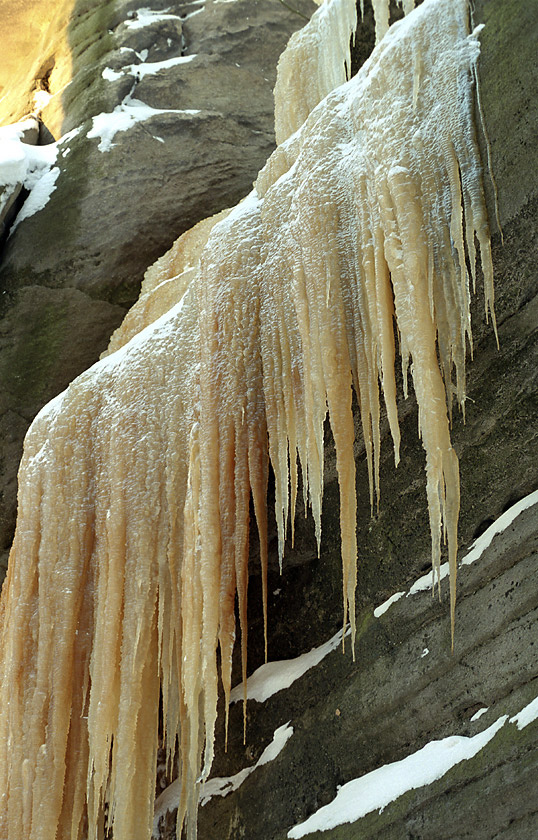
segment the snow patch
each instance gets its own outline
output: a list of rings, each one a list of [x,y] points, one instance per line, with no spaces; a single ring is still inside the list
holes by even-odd
[[[137,16],[124,21],[124,25],[128,28],[134,30],[143,28],[155,22],[166,20],[182,20],[178,15],[168,13],[171,10],[168,8],[164,10],[152,10],[154,9],[144,7],[133,12],[132,14]]]
[[[282,750],[294,731],[289,722],[275,730],[272,741],[265,749],[256,764],[251,767],[245,768],[233,776],[229,777],[216,777],[205,782],[202,788],[200,796],[200,803],[203,807],[213,796],[225,796],[239,787],[245,779],[259,767],[264,765],[275,759]]]
[[[186,14],[183,18],[183,20],[186,20],[204,11],[205,11],[205,7],[203,5],[202,7]]]
[[[320,646],[293,659],[269,662],[259,667],[247,680],[247,699],[263,702],[276,693],[291,686],[293,682],[301,677],[330,653],[342,644],[343,631],[339,630],[332,638]],[[243,699],[243,682],[232,689],[229,702],[233,703]],[[351,632],[349,627],[344,635],[348,636]]]
[[[538,696],[512,717],[502,715],[486,729],[473,736],[450,736],[437,741],[431,741],[422,748],[403,759],[380,767],[341,786],[332,802],[318,810],[303,822],[293,827],[288,833],[287,838],[301,838],[316,831],[325,831],[346,823],[352,823],[375,810],[381,812],[392,802],[407,792],[431,784],[441,778],[455,765],[472,758],[485,747],[506,722],[515,723],[519,731],[538,718]],[[489,708],[483,707],[470,718],[472,722],[478,720]],[[521,506],[520,511],[530,506]]]
[[[60,174],[59,166],[41,172],[35,181],[30,193],[19,212],[11,229],[10,234],[25,219],[30,217],[45,207],[56,187],[56,182]],[[39,170],[33,174],[37,176]]]
[[[293,827],[287,834],[287,838],[299,838],[316,831],[325,831],[345,823],[352,823],[374,810],[381,811],[393,801],[408,791],[431,784],[442,777],[455,765],[476,755],[494,736],[508,719],[508,715],[503,715],[487,729],[471,737],[461,736],[450,736],[438,741],[432,741],[416,752],[399,761],[385,765],[345,784],[339,789],[334,800],[311,815],[306,821]]]
[[[413,583],[406,596],[412,595],[421,592],[432,590],[432,572],[428,572],[420,577]],[[440,565],[438,576],[436,572],[436,581],[440,581],[449,576],[449,564],[446,562]]]
[[[158,62],[148,62],[142,61],[138,64],[132,64],[124,66],[117,72],[107,66],[102,72],[102,78],[108,81],[115,81],[126,75],[131,75],[142,79],[146,76],[153,75],[177,65],[188,63],[197,57],[197,53],[186,56],[178,56]],[[148,52],[146,50],[136,56],[142,58],[147,57]]]
[[[229,777],[217,777],[208,780],[202,785],[200,795],[200,803],[203,807],[213,796],[225,796],[238,789],[245,779],[257,769],[273,760],[278,756],[293,733],[293,727],[288,722],[275,730],[272,741],[265,749],[255,765],[248,767]],[[178,808],[181,792],[180,779],[176,779],[173,783],[166,788],[156,800],[154,813],[153,834],[154,839],[159,836],[159,821],[168,812]]]
[[[30,193],[18,214],[11,228],[10,235],[23,220],[33,215],[45,207],[56,187],[56,182],[60,174],[60,169],[54,165],[60,152],[62,157],[66,157],[70,150],[68,144],[70,140],[80,132],[79,128],[70,131],[56,142],[41,146],[32,145],[22,141],[26,132],[35,127],[35,121],[31,118],[15,124],[6,126],[0,128],[0,186],[14,188],[20,184]]]
[[[378,618],[387,611],[390,607],[394,603],[406,594],[405,591],[401,591],[394,594],[374,610],[374,617]]]
[[[525,510],[538,503],[538,489],[513,505],[492,523],[484,533],[473,542],[469,551],[461,561],[461,565],[469,565],[479,559],[482,554],[489,546],[495,536],[508,528],[511,523]]]
[[[538,718],[538,697],[533,700],[518,713],[510,719],[510,723],[516,723],[518,730],[520,730]]]
[[[42,111],[50,101],[52,97],[51,93],[45,90],[36,90],[33,95],[33,100],[35,108],[38,112]]]
[[[117,133],[126,131],[133,127],[136,123],[145,121],[156,115],[172,113],[187,116],[199,115],[201,110],[187,109],[182,110],[170,109],[157,109],[147,105],[143,102],[133,98],[128,94],[120,104],[111,112],[105,113],[103,112],[93,117],[92,127],[86,136],[90,138],[99,138],[98,150],[102,152],[108,152],[115,144],[113,140]],[[162,142],[162,138],[156,138]]]
[[[10,125],[0,127],[0,185],[9,186],[15,186],[25,178],[27,170],[27,156],[30,149],[35,147],[23,142],[26,133],[37,130],[38,124],[34,118],[29,118]]]
[[[115,81],[119,79],[123,76],[123,71],[115,71],[109,67],[105,67],[102,72],[102,78],[107,81]]]

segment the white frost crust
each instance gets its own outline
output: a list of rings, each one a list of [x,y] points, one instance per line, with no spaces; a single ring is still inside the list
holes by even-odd
[[[293,734],[294,730],[289,721],[275,730],[272,741],[265,749],[256,763],[252,767],[247,767],[230,777],[217,777],[208,779],[202,786],[200,794],[200,803],[203,807],[214,795],[223,797],[238,789],[248,776],[252,774],[256,769],[268,763],[277,757]],[[158,797],[155,804],[153,832],[153,837],[156,838],[160,835],[158,825],[161,818],[178,807],[181,794],[181,788],[180,779],[176,779]]]
[[[319,7],[305,26],[293,34],[289,44],[290,48],[283,53],[279,61],[277,81],[274,93],[275,103],[275,133],[278,144],[285,141],[302,125],[313,108],[331,91],[343,84],[351,76],[351,43],[357,28],[356,0],[313,0]],[[389,30],[389,0],[372,0],[375,21],[376,45]],[[414,0],[397,0],[406,16],[414,9]],[[215,0],[215,2],[232,2],[232,0]],[[361,14],[365,11],[361,1]]]
[[[467,566],[478,560],[490,545],[494,537],[508,528],[517,517],[524,511],[538,503],[538,491],[534,491],[513,505],[492,523],[484,533],[473,542],[468,552],[460,562],[460,566]],[[432,591],[432,573],[427,573],[416,580],[412,585],[407,593],[397,592],[374,610],[374,616],[377,618],[385,612],[401,597],[405,594],[407,596],[426,591]],[[445,579],[449,574],[449,566],[447,562],[440,565],[439,580]]]
[[[278,145],[299,129],[315,106],[330,92],[344,83],[351,67],[350,40],[357,26],[356,0],[326,0],[319,7],[305,26],[293,34],[286,50],[281,56],[278,63],[277,80],[274,91],[275,109],[275,134]],[[331,49],[326,49],[329,42]]]
[[[342,630],[339,630],[330,640],[306,653],[292,659],[269,662],[259,667],[247,680],[247,698],[262,703],[278,692],[288,688],[309,670],[318,664],[330,653],[342,645]],[[232,703],[242,700],[244,695],[244,684],[241,683],[233,688],[230,697],[230,702]],[[346,632],[346,638],[350,633],[349,628]]]
[[[431,784],[442,777],[454,766],[475,756],[495,735],[508,719],[508,715],[503,715],[488,728],[472,737],[460,736],[450,736],[438,741],[432,741],[416,752],[399,761],[385,765],[345,784],[339,789],[334,800],[311,815],[306,821],[293,827],[286,837],[296,840],[316,831],[325,831],[342,824],[354,822],[374,810],[381,811],[396,799],[408,791]]]
[[[162,353],[167,340],[174,338],[178,325],[178,318],[183,308],[186,292],[174,307],[168,310],[159,318],[132,337],[130,341],[109,355],[105,356],[96,362],[78,377],[77,381],[84,379],[86,382],[97,377],[105,370],[117,369],[124,364],[129,365],[135,363],[135,358],[146,351],[148,342],[154,342],[157,348],[160,347]],[[36,417],[42,417],[53,410],[61,394],[44,406]],[[68,392],[69,387],[63,393]]]

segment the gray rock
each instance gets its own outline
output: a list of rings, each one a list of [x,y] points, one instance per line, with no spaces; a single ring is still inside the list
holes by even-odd
[[[426,592],[398,600],[383,616],[374,619],[371,605],[360,610],[356,662],[337,649],[285,691],[260,704],[250,700],[247,740],[251,754],[241,745],[241,709],[232,706],[232,733],[228,756],[222,756],[214,774],[226,776],[254,763],[278,726],[290,720],[295,732],[277,759],[254,772],[233,795],[213,799],[200,810],[200,838],[285,839],[288,829],[334,798],[340,784],[415,752],[431,741],[454,735],[472,736],[490,726],[503,714],[514,715],[537,695],[538,684],[532,638],[538,606],[535,592],[527,583],[537,568],[536,506],[522,513],[511,527],[497,537],[479,561],[461,570],[456,647],[451,654],[446,602],[441,605]],[[524,839],[535,835],[521,826],[536,825],[536,803],[531,794],[538,758],[532,751],[536,736],[536,724],[520,731],[507,724],[477,757],[455,767],[434,784],[409,792],[379,813],[371,813],[358,822],[313,837],[340,838],[473,838],[480,840],[501,836],[510,823],[518,824],[521,834],[506,834]],[[484,706],[489,710],[474,722],[470,718]]]

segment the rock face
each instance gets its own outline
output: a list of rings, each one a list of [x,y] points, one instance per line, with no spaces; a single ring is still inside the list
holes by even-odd
[[[334,798],[339,785],[413,754],[430,742],[457,735],[469,738],[493,725],[503,715],[514,715],[536,696],[536,656],[532,643],[538,602],[528,582],[537,568],[536,503],[498,536],[480,559],[460,572],[456,649],[451,655],[445,603],[434,602],[428,590],[401,598],[377,619],[371,607],[361,609],[356,663],[337,649],[290,687],[262,703],[249,701],[247,749],[240,746],[240,710],[234,708],[234,764],[228,759],[214,773],[230,777],[241,767],[253,765],[277,728],[289,721],[295,732],[275,760],[253,772],[234,794],[210,800],[200,811],[200,838],[285,839],[288,830]],[[534,838],[538,817],[532,793],[537,764],[535,746],[536,724],[520,729],[507,721],[476,757],[458,764],[434,783],[405,793],[379,814],[376,809],[357,822],[307,836],[345,840],[353,838],[447,838]],[[388,779],[373,780],[376,795],[389,786]],[[282,581],[283,599],[289,600],[288,581]],[[398,779],[405,785],[407,770],[402,766]],[[326,630],[331,633],[328,617],[323,617]],[[471,719],[480,709],[487,709],[479,718]]]
[[[1,508],[0,513],[1,566],[5,564],[15,521],[16,472],[26,429],[40,407],[99,357],[111,334],[137,296],[144,270],[172,244],[179,234],[203,218],[233,204],[249,192],[252,181],[274,147],[272,91],[278,58],[291,34],[305,19],[276,2],[194,0],[190,2],[152,2],[150,10],[137,11],[140,1],[70,0],[45,9],[42,3],[8,4],[6,38],[14,41],[9,54],[20,56],[12,88],[0,77],[9,95],[0,105],[2,123],[16,122],[32,110],[41,115],[41,144],[57,140],[76,129],[77,133],[58,146],[56,185],[44,209],[21,222],[5,242],[0,256],[1,318],[0,359],[0,434],[5,442],[0,461]],[[296,10],[308,16],[315,8],[311,0],[297,0]],[[121,130],[111,136],[112,119]],[[104,135],[90,136],[103,127]],[[31,33],[30,46],[22,40]]]
[[[2,435],[6,443],[2,473],[6,502],[3,524],[6,546],[13,519],[14,472],[24,430],[39,407],[96,357],[135,296],[144,268],[193,222],[241,198],[272,147],[270,91],[278,52],[301,19],[274,2],[153,3],[153,9],[167,9],[161,20],[134,13],[137,3],[77,3],[73,18],[73,82],[43,112],[44,123],[55,138],[82,124],[82,129],[59,154],[60,174],[46,209],[23,221],[5,245],[0,268],[2,287]],[[447,591],[439,604],[428,591],[400,598],[378,618],[373,610],[396,592],[408,593],[413,581],[428,570],[430,553],[421,446],[417,439],[417,412],[411,398],[401,406],[402,459],[396,472],[388,440],[382,451],[380,514],[370,518],[365,455],[357,443],[360,547],[356,660],[336,649],[292,684],[263,703],[249,700],[245,746],[240,704],[232,705],[228,751],[223,750],[223,733],[212,776],[230,777],[257,762],[276,731],[289,721],[294,732],[277,757],[254,770],[235,791],[214,797],[200,809],[200,840],[284,840],[290,828],[333,800],[339,785],[413,754],[434,740],[484,732],[504,715],[513,716],[538,696],[536,636],[537,503],[520,513],[459,576],[455,650],[451,652]],[[531,3],[476,0],[475,21],[485,23],[479,67],[482,109],[489,139],[504,241],[496,232],[493,240],[500,350],[484,317],[480,289],[473,308],[474,361],[469,364],[466,422],[454,417],[453,440],[460,459],[462,494],[460,529],[461,553],[507,509],[538,487],[536,440],[536,370],[538,182],[534,140],[537,122],[535,48],[538,18]],[[381,812],[309,837],[332,838],[531,840],[538,835],[536,721],[522,728],[507,719],[483,749],[430,784],[405,793]],[[298,515],[295,549],[287,548],[283,577],[278,576],[275,541],[269,585],[269,660],[291,659],[329,640],[341,627],[341,600],[338,501],[334,462],[328,446],[321,557],[317,560],[313,526]],[[127,115],[135,98],[156,111],[114,137],[109,151],[98,150],[106,135],[90,138],[96,116],[122,105]],[[263,664],[263,636],[258,577],[250,580],[249,671]],[[146,75],[130,65],[196,56]],[[173,811],[161,820],[161,838],[175,838]],[[296,7],[310,15],[312,8],[306,1]],[[11,109],[10,121],[24,116]],[[488,208],[495,219],[493,193]]]

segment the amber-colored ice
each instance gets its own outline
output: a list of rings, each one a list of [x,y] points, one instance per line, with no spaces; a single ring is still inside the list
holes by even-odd
[[[275,107],[275,133],[277,144],[282,143],[302,125],[311,111],[330,91],[344,83],[351,76],[351,45],[357,25],[357,0],[325,0],[318,11],[303,28],[292,35],[287,48],[279,59],[277,79],[274,91]],[[374,15],[376,44],[380,41],[389,28],[389,0],[372,0]],[[415,0],[397,0],[405,15],[413,10]],[[360,1],[361,14],[364,14],[364,0]]]
[[[379,495],[380,399],[384,398],[398,462],[399,437],[394,366],[398,342],[406,388],[410,370],[419,409],[419,429],[424,445],[434,568],[438,568],[442,537],[446,534],[451,571],[451,612],[454,619],[459,482],[457,457],[450,443],[449,418],[453,396],[464,406],[466,344],[470,339],[468,261],[474,274],[474,236],[479,242],[489,311],[493,302],[491,257],[473,115],[471,79],[479,49],[475,35],[469,35],[466,0],[429,0],[387,32],[357,77],[334,88],[333,61],[327,58],[320,89],[329,94],[319,103],[290,102],[291,131],[261,171],[252,194],[233,210],[192,230],[148,273],[141,299],[112,341],[111,352],[41,411],[28,433],[20,472],[18,524],[0,607],[0,837],[10,840],[75,840],[103,838],[105,820],[118,840],[148,840],[151,833],[156,757],[161,722],[170,759],[178,742],[183,788],[178,818],[195,837],[198,789],[211,767],[218,691],[217,649],[225,697],[229,696],[237,598],[244,670],[246,674],[248,548],[251,498],[260,542],[266,617],[267,482],[273,468],[280,555],[292,530],[300,464],[305,497],[321,540],[324,422],[328,415],[335,444],[341,506],[344,621],[353,623],[357,551],[352,391],[356,391],[368,459],[372,505]],[[347,0],[332,0],[330,14],[342,13],[325,46],[346,57],[351,12]],[[304,60],[304,52],[292,45],[282,68]]]
[[[276,85],[274,90],[275,110],[275,133],[277,144],[282,143],[302,125],[311,111],[330,91],[344,83],[351,73],[350,42],[357,25],[356,0],[326,0],[303,28],[292,35],[287,48],[279,59]]]

